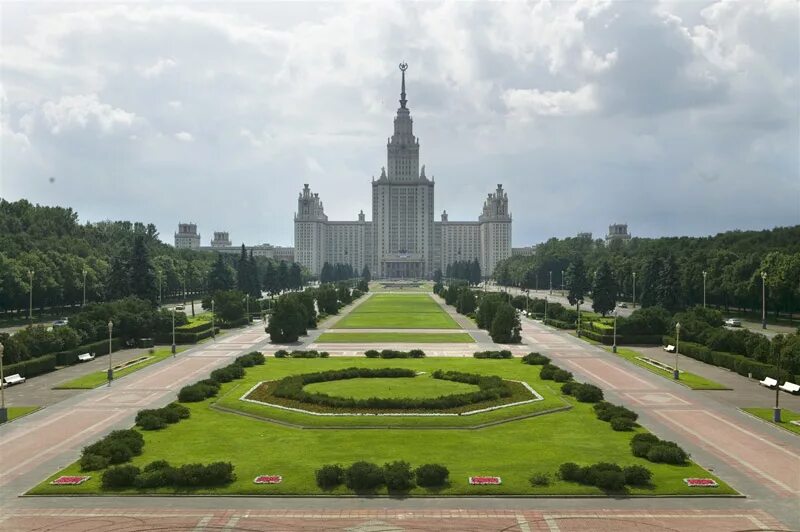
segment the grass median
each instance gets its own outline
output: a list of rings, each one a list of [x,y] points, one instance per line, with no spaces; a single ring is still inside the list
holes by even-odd
[[[98,387],[107,383],[107,372],[104,370],[91,373],[60,384],[53,389],[90,389]],[[114,380],[161,361],[172,356],[171,347],[157,349],[151,354],[143,354],[142,357],[150,357],[143,361],[122,369],[114,371]],[[186,347],[180,347],[176,350],[179,353],[187,349]]]
[[[23,417],[40,409],[42,407],[36,406],[12,406],[7,408],[8,420],[9,422],[21,417]]]
[[[743,408],[742,410],[763,420],[796,434],[800,435],[800,426],[790,423],[792,421],[800,421],[800,413],[794,412],[794,411],[782,408],[781,411],[781,422],[777,423],[773,421],[773,408]]]
[[[321,335],[316,341],[316,343],[324,344],[335,343],[412,343],[416,344],[437,343],[476,343],[470,334],[466,333],[423,333],[399,332],[351,333],[327,332]]]
[[[461,329],[458,324],[429,294],[375,294],[359,305],[333,325],[333,329]]]
[[[730,388],[707,378],[688,372],[680,370],[680,379],[676,382],[695,390],[729,390]],[[673,372],[662,369],[637,358],[646,356],[632,349],[618,347],[616,355],[626,359],[634,364],[644,368],[651,372],[673,381]],[[612,348],[605,347],[610,353]]]

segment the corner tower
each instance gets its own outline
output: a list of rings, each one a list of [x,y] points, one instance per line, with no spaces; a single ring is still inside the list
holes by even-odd
[[[419,140],[413,135],[413,122],[407,105],[405,79],[406,63],[401,63],[399,67],[401,72],[401,92],[392,135],[387,141],[387,168],[382,169],[380,178],[373,181],[373,261],[372,270],[376,276],[392,278],[414,277],[419,278],[430,277],[433,267],[432,255],[433,227],[434,183],[425,176],[425,166],[420,172],[419,157]]]

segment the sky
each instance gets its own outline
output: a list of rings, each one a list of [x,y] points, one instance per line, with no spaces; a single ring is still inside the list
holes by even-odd
[[[735,229],[761,229],[800,224],[800,14],[796,0],[684,1],[473,2],[233,3],[3,3],[0,7],[0,198],[73,207],[84,221],[120,219],[155,223],[164,241],[171,243],[179,222],[195,222],[206,246],[215,231],[229,231],[233,243],[292,245],[297,195],[306,182],[320,195],[330,220],[354,220],[359,210],[371,215],[371,180],[386,163],[386,143],[398,105],[401,62],[408,62],[407,94],[426,174],[436,180],[436,215],[446,208],[450,220],[477,220],[485,197],[501,182],[509,194],[515,247],[589,231],[601,238],[611,223],[627,223],[633,236],[704,235]]]

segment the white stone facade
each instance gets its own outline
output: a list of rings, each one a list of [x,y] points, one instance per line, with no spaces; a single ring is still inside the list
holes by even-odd
[[[197,232],[197,226],[193,223],[179,223],[178,232],[174,234],[174,239],[175,247],[181,249],[199,249],[201,237]]]
[[[295,260],[318,276],[325,262],[349,264],[358,272],[367,264],[374,278],[430,278],[437,269],[443,271],[453,262],[478,259],[484,276],[490,276],[497,262],[511,256],[511,216],[508,210],[508,198],[501,184],[485,201],[482,214],[476,222],[450,222],[445,211],[440,222],[434,222],[434,179],[426,177],[425,168],[419,164],[419,139],[413,135],[413,122],[407,104],[405,89],[405,65],[401,65],[402,74],[400,106],[394,121],[394,131],[387,143],[387,166],[381,170],[380,178],[372,180],[372,220],[367,222],[362,211],[356,221],[329,221],[324,213],[322,201],[306,184],[300,194],[295,219]]]

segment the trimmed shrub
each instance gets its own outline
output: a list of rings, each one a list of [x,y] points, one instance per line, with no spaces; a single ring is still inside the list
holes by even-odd
[[[105,456],[94,454],[84,454],[80,460],[80,466],[82,471],[93,471],[106,468],[109,464],[109,459]]]
[[[135,479],[135,486],[138,488],[155,488],[173,485],[175,481],[175,469],[169,465],[169,463],[163,460],[159,460],[151,463],[145,466],[142,471]]]
[[[542,365],[549,364],[550,360],[551,359],[537,352],[532,352],[522,357],[522,362],[526,364],[533,365]]]
[[[178,400],[181,402],[199,402],[211,397],[216,396],[219,390],[220,385],[217,381],[210,379],[205,379],[194,384],[183,387],[178,394]]]
[[[542,380],[553,380],[553,374],[558,368],[555,366],[548,363],[543,365],[540,371],[540,375],[539,375]]]
[[[288,351],[282,349],[275,351],[274,356],[276,358],[285,358],[289,355]]]
[[[394,461],[396,462],[386,463],[383,467],[384,481],[388,489],[392,491],[407,491],[414,487],[414,475],[408,462],[402,461]]]
[[[227,366],[213,370],[210,376],[211,380],[221,383],[225,383],[233,381],[233,380],[243,378],[245,374],[244,368],[240,365],[236,363],[233,363]]]
[[[425,464],[416,468],[414,472],[415,474],[417,484],[422,487],[439,487],[445,485],[449,476],[449,470],[445,466],[438,464]]]
[[[611,428],[615,431],[632,431],[637,424],[629,418],[625,417],[614,417],[610,421]]]
[[[364,353],[366,357],[371,358],[377,358],[380,356],[380,352],[376,350],[372,349],[368,350]]]
[[[568,381],[561,386],[561,392],[566,395],[573,395],[575,390],[580,384],[574,381]]]
[[[158,415],[149,410],[142,416],[143,411],[138,413],[136,419],[136,424],[144,430],[158,430],[166,427],[167,423]]]
[[[529,478],[529,482],[532,486],[537,487],[548,486],[550,483],[550,477],[548,473],[536,473]]]
[[[317,486],[324,490],[329,490],[338,486],[344,481],[344,470],[339,464],[325,464],[315,472],[315,477]]]
[[[345,483],[347,487],[355,491],[373,491],[384,484],[384,479],[383,470],[376,464],[363,461],[359,461],[354,463],[344,471],[344,475]]]
[[[199,464],[186,464],[179,467],[174,470],[174,484],[181,487],[195,487],[216,486],[228,484],[234,480],[233,471],[234,467],[231,463],[225,462],[215,462],[207,465]]]
[[[648,469],[639,465],[633,465],[623,468],[623,472],[625,479],[625,484],[633,486],[649,486],[652,476],[652,472]]]
[[[651,446],[647,453],[646,457],[649,461],[657,463],[665,463],[679,465],[685,463],[688,457],[688,454],[674,442],[662,441]]]
[[[573,378],[573,374],[570,372],[559,368],[553,372],[552,377],[555,382],[563,383],[568,381]]]
[[[559,467],[559,476],[562,480],[576,482],[583,482],[584,476],[583,470],[578,464],[570,462],[562,463]]]
[[[618,491],[624,489],[625,485],[625,476],[623,472],[611,470],[605,470],[599,472],[595,475],[593,485],[601,489],[609,491]]]
[[[111,489],[133,487],[135,484],[136,479],[140,472],[138,467],[130,465],[112,467],[106,470],[101,477],[101,484],[104,489]]]
[[[488,350],[490,351],[482,351],[473,353],[473,357],[479,359],[509,359],[513,357],[512,353],[508,350],[504,350],[494,351]]]
[[[236,358],[234,363],[239,365],[243,367],[251,367],[257,365],[263,365],[266,360],[263,354],[257,351],[254,351],[247,354],[240,356]]]
[[[602,389],[594,385],[587,383],[583,383],[575,387],[573,395],[579,402],[590,403],[596,403],[603,400],[604,397]]]
[[[621,417],[626,417],[634,421],[638,420],[638,414],[622,406],[617,405],[604,401],[595,404],[593,408],[594,408],[597,418],[603,421],[610,422],[612,418]]]

